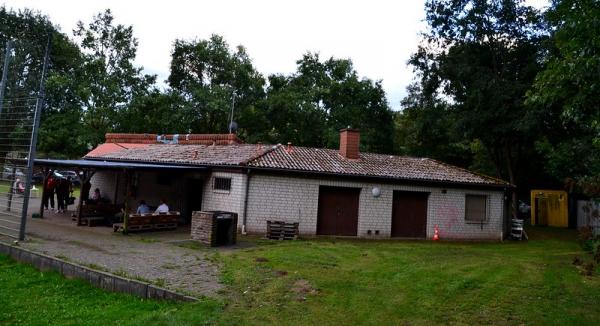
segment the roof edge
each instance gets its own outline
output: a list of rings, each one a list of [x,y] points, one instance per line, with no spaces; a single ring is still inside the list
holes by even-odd
[[[449,186],[449,185],[460,186],[467,188],[473,188],[488,189],[503,190],[515,188],[512,184],[501,184],[497,183],[493,184],[479,183],[461,182],[442,180],[423,179],[411,178],[402,178],[383,176],[378,176],[359,174],[342,174],[338,173],[304,170],[300,170],[277,168],[262,167],[246,166],[248,170],[262,171],[284,173],[289,173],[305,175],[310,175],[334,177],[347,178],[358,178],[391,182],[405,182],[424,185],[435,185],[440,186],[444,185]]]
[[[516,188],[516,186],[505,180],[487,175],[483,173],[472,171],[468,169],[457,166],[447,163],[435,159],[429,158],[425,158],[436,163],[453,168],[461,170],[465,172],[473,174],[483,178],[489,179],[499,183],[500,184],[504,184],[509,186],[513,188]]]

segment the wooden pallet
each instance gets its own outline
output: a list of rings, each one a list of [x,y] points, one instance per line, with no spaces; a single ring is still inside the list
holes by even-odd
[[[153,227],[155,229],[173,229],[177,228],[177,223],[157,223],[159,224],[154,224]]]
[[[145,231],[154,229],[154,225],[152,224],[139,224],[135,225],[129,225],[128,228],[128,232]],[[113,231],[116,232],[122,232],[124,229],[124,223],[116,223],[114,224],[113,225]]]
[[[165,230],[169,229],[169,230],[177,228],[177,223],[166,223],[162,224],[144,224],[128,225],[128,232],[146,231],[153,230]],[[113,226],[113,232],[122,232],[124,229],[124,223],[114,223]]]
[[[81,223],[80,225],[84,226],[86,225],[90,227],[95,226],[101,225],[105,225],[105,218],[102,216],[91,216],[89,217],[81,218]],[[78,219],[74,218],[72,219],[75,221]]]
[[[291,223],[280,221],[267,221],[267,232],[266,236],[268,239],[279,240],[294,240],[298,238],[298,229],[299,223],[295,222],[296,223]]]

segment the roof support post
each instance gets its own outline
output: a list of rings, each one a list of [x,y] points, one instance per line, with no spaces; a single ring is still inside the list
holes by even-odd
[[[243,235],[245,235],[247,231],[246,232],[247,216],[248,199],[249,195],[249,185],[250,181],[251,171],[250,169],[247,169],[246,173],[247,173],[245,190],[244,195],[243,218],[242,216],[242,229],[241,231]]]
[[[95,173],[95,171],[87,169],[84,169],[83,174],[84,178],[81,182],[79,200],[79,202],[77,210],[77,226],[81,225],[82,212],[83,200],[83,195],[84,185],[89,182]]]
[[[118,188],[119,186],[120,173],[117,173],[116,176],[115,188],[113,200],[113,204],[117,205]]]
[[[47,201],[46,184],[47,186],[48,179],[50,175],[49,172],[49,168],[45,167],[42,170],[43,179],[42,184],[42,189],[40,207],[39,214],[40,218],[44,218],[44,205]]]
[[[123,216],[123,234],[128,234],[129,214],[129,210],[130,188],[130,183],[131,175],[129,171],[128,170],[124,170],[126,184],[125,187],[125,198]]]

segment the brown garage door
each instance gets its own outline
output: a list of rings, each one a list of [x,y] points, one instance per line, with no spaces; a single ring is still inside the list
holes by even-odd
[[[394,191],[393,196],[392,221],[391,237],[426,238],[427,213],[427,205],[428,193],[418,192],[412,192]]]
[[[319,190],[318,217],[317,222],[317,235],[324,235],[357,236],[358,213],[360,189],[356,188],[335,187],[321,186]]]

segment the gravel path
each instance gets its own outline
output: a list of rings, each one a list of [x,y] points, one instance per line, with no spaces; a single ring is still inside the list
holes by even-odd
[[[66,216],[48,216],[45,220],[29,219],[27,229],[30,240],[22,243],[23,247],[91,267],[97,268],[128,277],[148,281],[166,288],[195,296],[217,296],[222,286],[218,281],[218,270],[216,265],[209,260],[210,251],[206,249],[187,248],[179,246],[189,237],[189,230],[144,233],[126,236],[114,233],[108,227],[78,227]]]

